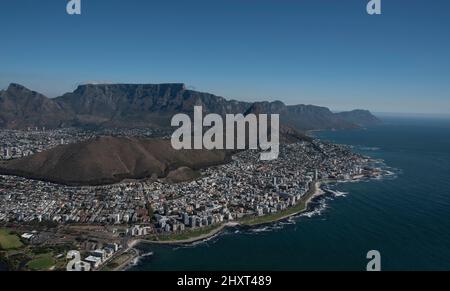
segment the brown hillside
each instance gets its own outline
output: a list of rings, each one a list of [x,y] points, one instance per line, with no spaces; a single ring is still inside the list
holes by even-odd
[[[50,150],[20,159],[0,163],[0,174],[15,175],[69,185],[96,185],[116,183],[126,179],[139,179],[153,176],[164,177],[172,170],[182,167],[188,167],[195,170],[201,168],[226,162],[230,159],[226,151],[188,150],[175,151],[170,144],[170,140],[154,139],[143,139],[119,137],[100,137],[87,141],[74,144],[60,146]]]

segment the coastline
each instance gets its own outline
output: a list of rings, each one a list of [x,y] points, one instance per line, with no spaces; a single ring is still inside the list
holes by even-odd
[[[274,214],[271,214],[258,217],[250,217],[235,221],[231,221],[217,226],[206,232],[200,234],[200,235],[191,237],[184,239],[153,240],[149,239],[135,239],[128,242],[128,249],[135,249],[137,254],[125,264],[115,270],[124,271],[128,269],[133,261],[140,257],[140,253],[134,248],[140,244],[173,245],[171,246],[180,245],[190,245],[194,243],[208,240],[220,234],[225,229],[229,227],[253,227],[270,224],[288,219],[289,218],[300,215],[308,210],[308,206],[313,200],[313,199],[327,194],[327,192],[321,189],[322,184],[347,182],[345,181],[347,180],[323,179],[311,182],[311,187],[303,197],[299,200],[295,206],[289,208]],[[360,181],[360,179],[356,179],[355,181]]]
[[[287,219],[291,217],[296,216],[308,210],[308,206],[313,199],[322,195],[326,193],[320,189],[321,185],[327,181],[323,180],[319,180],[311,183],[311,187],[303,197],[298,201],[296,205],[274,214],[266,215],[259,217],[252,217],[241,220],[240,225],[253,227],[254,226],[269,224]]]
[[[219,225],[208,232],[191,238],[176,240],[177,239],[167,240],[159,240],[139,239],[133,240],[128,246],[133,247],[140,243],[159,244],[175,245],[178,244],[189,244],[208,239],[218,234],[224,229],[228,227],[233,227],[241,225],[237,222],[230,222]]]
[[[161,240],[137,239],[130,241],[128,246],[131,248],[141,243],[168,245],[191,244],[199,241],[203,241],[211,238],[218,234],[227,227],[246,226],[255,226],[277,222],[302,213],[302,212],[306,211],[308,206],[313,199],[326,193],[320,189],[321,186],[324,181],[312,182],[312,186],[301,200],[294,206],[280,212],[274,218],[272,214],[259,217],[254,217],[238,220],[233,222],[229,222],[219,225],[208,232],[191,238],[176,240],[177,239]],[[259,221],[260,219],[264,219],[264,221]]]

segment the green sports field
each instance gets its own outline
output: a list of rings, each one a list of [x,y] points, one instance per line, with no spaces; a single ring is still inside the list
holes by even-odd
[[[4,229],[0,229],[0,249],[8,250],[13,249],[17,249],[21,247],[23,245],[18,236],[14,234],[12,234],[8,231]]]
[[[32,270],[39,271],[44,271],[48,270],[55,265],[55,260],[52,253],[47,253],[49,254],[41,254],[37,256],[33,259],[27,263],[27,267]]]

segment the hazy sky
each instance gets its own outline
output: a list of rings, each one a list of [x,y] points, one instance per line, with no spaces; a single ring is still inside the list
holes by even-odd
[[[281,100],[288,104],[306,103],[327,106],[334,110],[364,108],[381,112],[450,113],[450,0],[382,0],[382,16],[368,16],[365,7],[369,0],[178,0],[126,0],[82,0],[82,16],[68,16],[65,7],[68,0],[0,0],[0,88],[4,88],[11,82],[16,82],[52,97],[73,89],[80,83],[96,81],[105,82],[140,83],[183,82],[196,89],[240,100]]]

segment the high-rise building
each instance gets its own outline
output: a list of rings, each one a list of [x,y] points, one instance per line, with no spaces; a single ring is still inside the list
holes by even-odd
[[[10,154],[9,149],[8,147],[3,147],[3,158],[8,159],[10,158]]]
[[[189,215],[186,213],[184,213],[183,216],[183,222],[185,225],[189,225]]]

